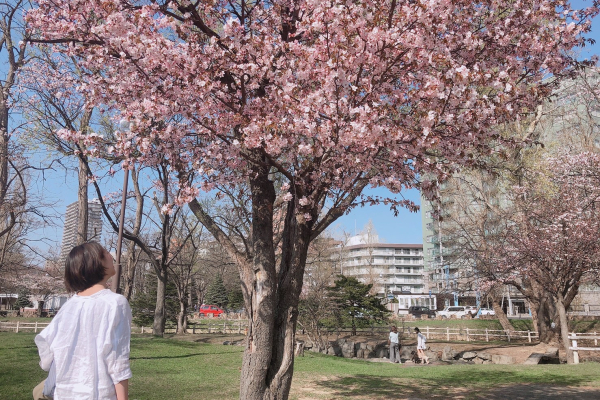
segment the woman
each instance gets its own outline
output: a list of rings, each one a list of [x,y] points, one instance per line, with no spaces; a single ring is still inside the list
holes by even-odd
[[[417,354],[419,358],[423,361],[424,359],[424,363],[429,364],[429,358],[425,355],[424,351],[426,348],[426,340],[425,336],[421,333],[419,328],[415,326],[414,330],[417,334]]]
[[[35,339],[41,360],[40,365],[46,372],[54,362],[56,384],[54,394],[54,400],[128,400],[128,380],[131,376],[129,360],[131,312],[128,302],[125,298],[106,289],[106,283],[115,273],[112,256],[98,243],[91,242],[74,247],[67,257],[65,272],[65,284],[68,290],[76,293],[59,311],[52,321]]]

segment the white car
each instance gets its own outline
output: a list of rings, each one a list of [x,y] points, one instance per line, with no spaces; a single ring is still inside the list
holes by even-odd
[[[443,318],[450,318],[453,316],[456,318],[461,319],[465,317],[469,312],[465,306],[449,306],[451,307],[447,307],[443,310],[438,312],[437,315],[442,317]]]
[[[494,316],[495,315],[495,311],[493,309],[487,308],[481,308],[480,311],[480,315],[490,315]]]

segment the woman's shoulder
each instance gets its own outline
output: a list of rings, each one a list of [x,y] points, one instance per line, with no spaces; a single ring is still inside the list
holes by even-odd
[[[101,294],[100,298],[104,301],[116,304],[117,305],[122,306],[129,305],[128,301],[123,295],[116,293],[115,293],[109,289],[105,289],[100,292]]]

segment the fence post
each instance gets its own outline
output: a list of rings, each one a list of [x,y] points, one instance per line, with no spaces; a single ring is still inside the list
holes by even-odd
[[[579,362],[579,360],[578,351],[574,350],[573,351],[573,358],[574,364],[578,364]],[[575,350],[577,347],[577,345],[576,334],[574,334],[574,338],[572,341],[572,346]]]
[[[510,337],[510,331],[506,330],[505,333],[506,333],[508,342],[510,343],[511,338]]]
[[[238,334],[241,334],[241,327],[242,325],[241,320],[238,320]]]
[[[16,328],[15,334],[16,333],[20,332],[19,331],[19,321],[17,321]]]
[[[223,330],[223,334],[226,334],[227,332],[227,321],[224,322]]]
[[[210,335],[211,331],[211,326],[212,326],[209,322],[208,327],[208,332]]]
[[[486,342],[489,342],[489,337],[488,328],[486,328],[485,331]]]
[[[470,340],[469,332],[469,328],[466,328],[466,334],[467,342],[471,341]]]
[[[451,328],[447,327],[446,330],[447,341],[450,341],[450,333],[449,329]]]
[[[528,342],[531,343],[532,341],[531,336],[531,332],[532,331],[528,330]]]
[[[595,346],[598,346],[598,341],[596,337],[594,340]],[[597,332],[594,332],[594,336],[597,336]]]
[[[37,322],[36,320],[35,325],[34,333],[37,333],[38,329],[38,320]]]
[[[426,329],[426,336],[428,340],[430,337],[429,330],[429,326],[427,326]]]

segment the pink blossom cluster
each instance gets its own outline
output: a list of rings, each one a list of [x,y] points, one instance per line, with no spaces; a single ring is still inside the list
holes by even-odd
[[[264,163],[291,185],[283,200],[298,200],[298,212],[308,220],[323,203],[323,196],[349,192],[359,181],[367,179],[372,186],[385,186],[395,193],[416,184],[421,173],[444,180],[457,166],[474,164],[480,156],[492,153],[491,140],[502,140],[493,127],[529,114],[550,90],[549,74],[559,78],[572,63],[567,51],[585,43],[582,34],[590,30],[590,18],[598,13],[597,7],[574,12],[566,0],[489,0],[474,2],[468,0],[362,1],[280,0],[252,3],[213,0],[193,3],[187,0],[143,3],[123,0],[39,0],[27,17],[28,24],[44,39],[55,44],[55,50],[79,58],[86,71],[94,71],[78,86],[92,104],[105,104],[133,123],[130,131],[119,135],[115,153],[149,166],[167,158],[174,171],[185,177],[193,170],[202,190],[244,182]],[[190,184],[176,202],[189,201],[196,193],[194,184]],[[72,132],[62,132],[70,140],[87,140]],[[424,185],[426,195],[432,186]]]
[[[556,293],[567,285],[582,284],[592,271],[598,272],[600,256],[600,155],[593,153],[582,153],[574,155],[565,155],[558,157],[547,157],[539,169],[528,173],[522,185],[514,188],[511,198],[515,212],[503,235],[503,240],[497,242],[490,251],[493,255],[496,267],[493,273],[494,279],[509,282],[524,278],[534,280],[552,293]]]

